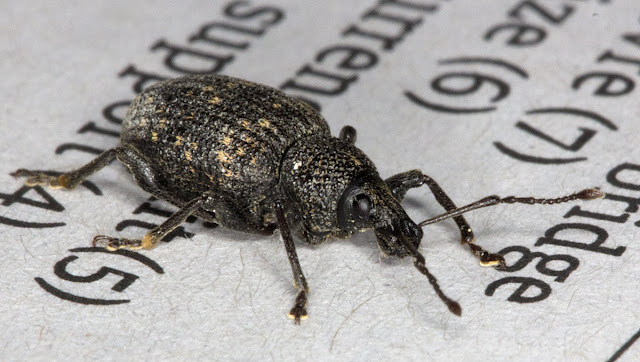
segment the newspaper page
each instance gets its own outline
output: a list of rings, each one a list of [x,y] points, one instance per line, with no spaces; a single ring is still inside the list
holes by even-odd
[[[2,68],[0,120],[0,360],[8,360],[430,360],[579,360],[640,360],[640,317],[636,308],[640,297],[639,205],[640,195],[640,100],[636,86],[640,77],[640,2],[631,0],[356,0],[90,1],[4,1],[0,5]],[[319,110],[336,138],[347,124],[358,130],[355,145],[371,159],[383,179],[414,169],[435,180],[458,207],[490,195],[553,198],[596,187],[607,195],[602,199],[545,205],[498,205],[465,214],[478,246],[505,257],[506,268],[481,267],[452,219],[424,226],[419,249],[445,295],[459,303],[462,316],[452,315],[410,257],[384,256],[372,231],[313,245],[296,236],[294,244],[308,285],[308,318],[296,325],[287,315],[298,293],[281,233],[259,235],[226,228],[201,218],[189,217],[151,250],[110,250],[91,244],[96,234],[138,240],[179,208],[140,189],[123,163],[114,161],[70,191],[41,186],[30,187],[13,173],[21,168],[55,175],[78,168],[120,144],[121,123],[135,95],[160,81],[195,74],[224,74],[279,89]],[[401,204],[415,224],[445,212],[428,186],[417,183]]]

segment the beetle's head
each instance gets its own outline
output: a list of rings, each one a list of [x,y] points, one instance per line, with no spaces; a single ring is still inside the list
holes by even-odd
[[[351,184],[347,187],[338,202],[337,215],[338,226],[345,231],[352,232],[374,229],[379,248],[385,255],[395,255],[402,258],[410,254],[409,250],[405,247],[404,242],[410,242],[417,250],[423,235],[423,231],[409,217],[389,188],[386,183],[377,176],[365,174],[355,178]]]
[[[426,276],[440,298],[453,314],[460,315],[461,311],[459,304],[446,296],[440,288],[435,277],[427,269],[424,258],[417,249],[423,236],[422,230],[410,219],[389,187],[379,176],[373,163],[358,149],[352,145],[353,141],[349,136],[347,140],[319,137],[306,139],[290,148],[281,163],[279,175],[279,186],[280,196],[285,202],[288,218],[307,238],[310,243],[321,243],[330,236],[345,237],[359,231],[374,230],[376,235],[379,248],[383,253],[400,257],[413,256],[415,267]]]
[[[288,217],[302,226],[311,243],[320,243],[330,236],[343,237],[361,231],[374,229],[380,250],[385,254],[403,257],[410,254],[404,243],[408,242],[417,248],[423,235],[422,231],[408,216],[388,186],[379,176],[373,163],[355,146],[336,138],[320,138],[308,140],[297,145],[289,151],[282,164],[280,179],[280,186],[290,211]]]

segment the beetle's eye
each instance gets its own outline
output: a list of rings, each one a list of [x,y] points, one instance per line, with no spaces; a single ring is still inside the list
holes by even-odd
[[[370,227],[373,211],[374,213],[374,204],[370,197],[359,186],[349,186],[344,192],[337,204],[337,225],[344,230],[351,231],[358,231]]]
[[[352,211],[354,219],[361,222],[369,222],[370,213],[372,208],[372,203],[370,199],[367,195],[363,194],[359,194],[353,198],[352,207]]]

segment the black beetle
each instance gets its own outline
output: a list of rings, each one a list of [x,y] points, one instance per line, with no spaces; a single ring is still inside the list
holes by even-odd
[[[144,190],[177,206],[179,210],[141,239],[124,239],[99,235],[94,238],[94,244],[110,248],[149,249],[192,214],[228,228],[252,233],[271,234],[276,227],[280,230],[294,275],[294,284],[300,291],[289,314],[297,323],[306,316],[308,286],[298,260],[291,231],[310,244],[319,244],[331,237],[346,238],[357,232],[374,229],[380,250],[386,255],[413,256],[416,268],[426,275],[440,298],[455,315],[462,314],[459,304],[445,296],[426,267],[424,257],[417,251],[423,235],[422,226],[452,217],[460,229],[463,244],[468,245],[484,266],[504,266],[504,257],[487,252],[475,244],[472,230],[461,214],[471,210],[500,203],[556,203],[579,199],[596,199],[604,196],[598,189],[588,189],[562,198],[542,199],[491,196],[459,209],[435,181],[418,170],[407,171],[383,180],[368,157],[355,146],[356,130],[346,125],[337,138],[331,136],[328,125],[321,115],[307,104],[270,87],[222,75],[185,76],[160,82],[142,92],[132,103],[123,122],[120,145],[105,152],[79,169],[56,176],[21,169],[12,174],[17,177],[28,177],[26,184],[30,186],[41,185],[71,189],[116,158],[130,170],[136,183]],[[426,184],[447,213],[418,224],[413,222],[400,204],[408,190]]]

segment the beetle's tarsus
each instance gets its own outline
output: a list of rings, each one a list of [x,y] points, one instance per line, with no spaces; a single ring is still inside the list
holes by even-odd
[[[288,318],[293,319],[294,319],[294,323],[297,325],[301,325],[300,321],[308,319],[308,315],[305,309],[303,308],[299,309],[301,308],[294,307],[288,314]]]
[[[309,318],[306,310],[307,300],[306,293],[304,290],[299,292],[298,296],[296,298],[295,304],[288,314],[288,318],[294,319],[295,324],[299,325],[301,320],[305,320]]]
[[[484,267],[494,267],[498,269],[502,269],[506,267],[506,263],[504,258],[502,255],[491,253],[476,244],[468,244],[471,251],[479,260],[480,265]]]
[[[49,187],[55,189],[65,188],[69,189],[65,183],[64,175],[57,176],[51,175],[46,174],[42,172],[32,171],[24,169],[19,169],[14,172],[10,174],[17,178],[22,177],[26,177],[25,185],[30,187],[41,186]]]
[[[494,254],[486,252],[480,256],[480,265],[484,267],[494,267],[498,269],[502,269],[506,268],[506,263],[504,257],[498,254]]]
[[[304,307],[294,306],[296,307],[292,308],[288,314],[289,319],[294,319],[294,323],[297,325],[300,325],[300,321],[308,319],[308,315],[305,308]]]
[[[134,239],[116,238],[104,235],[96,235],[93,240],[93,247],[103,247],[111,251],[114,251],[120,249],[126,249],[133,250],[142,249],[143,245],[142,240],[138,239]]]

